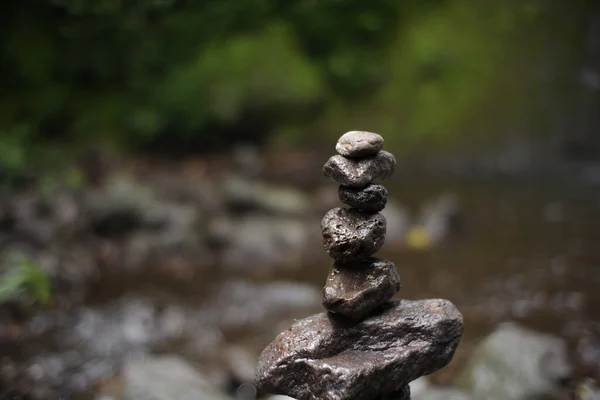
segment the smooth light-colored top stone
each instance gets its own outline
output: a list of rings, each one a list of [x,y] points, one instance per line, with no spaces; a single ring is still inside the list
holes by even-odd
[[[383,149],[384,139],[379,135],[375,133],[364,131],[350,131],[341,136],[336,145],[336,151],[343,156],[356,158],[373,156]]]

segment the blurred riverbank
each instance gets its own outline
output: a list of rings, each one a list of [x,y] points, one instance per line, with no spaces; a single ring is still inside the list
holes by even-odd
[[[2,308],[3,387],[17,392],[33,387],[32,399],[69,393],[109,392],[130,358],[158,354],[180,355],[209,376],[214,387],[234,395],[241,385],[250,383],[252,360],[273,337],[296,319],[320,311],[320,292],[330,263],[320,244],[319,221],[324,211],[338,203],[335,185],[323,178],[319,168],[326,159],[319,153],[292,153],[266,158],[248,149],[229,156],[175,163],[145,162],[117,162],[91,186],[55,191],[49,197],[33,189],[5,195],[2,200],[2,253],[20,251],[51,279],[52,304],[40,308],[20,305],[15,297]],[[595,245],[599,239],[600,193],[595,185],[578,179],[566,168],[562,179],[551,180],[495,173],[482,179],[464,173],[462,180],[452,174],[407,179],[400,161],[398,175],[389,185],[391,199],[388,212],[388,239],[380,255],[397,263],[402,279],[401,298],[443,297],[455,302],[465,317],[465,334],[451,367],[433,376],[434,383],[450,384],[477,344],[501,322],[511,320],[564,339],[568,343],[577,378],[598,377],[600,357],[600,296],[596,289],[600,281],[600,253]],[[415,226],[426,227],[425,233],[437,239],[420,248],[406,238]],[[452,214],[446,208],[451,197]]]

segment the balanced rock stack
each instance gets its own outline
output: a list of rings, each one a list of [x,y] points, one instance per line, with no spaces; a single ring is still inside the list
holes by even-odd
[[[335,208],[326,213],[322,221],[321,226],[325,250],[335,262],[324,289],[323,305],[328,311],[353,320],[359,320],[394,296],[400,288],[400,281],[394,263],[371,258],[383,245],[386,232],[386,219],[378,212],[384,209],[387,201],[388,192],[384,186],[372,183],[373,181],[390,177],[394,170],[396,162],[392,154],[382,150],[384,140],[380,135],[369,132],[354,131],[344,134],[338,141],[336,149],[340,155],[335,155],[328,160],[323,169],[325,176],[340,184],[338,191],[339,199],[352,208]]]
[[[410,396],[408,383],[448,365],[462,336],[463,317],[453,304],[447,300],[433,299],[415,301],[390,299],[400,290],[400,282],[395,265],[391,262],[372,257],[384,244],[386,229],[386,220],[379,212],[385,208],[388,194],[386,188],[373,182],[391,177],[396,164],[394,155],[382,150],[384,139],[376,133],[353,131],[345,134],[339,139],[336,148],[339,154],[329,158],[323,169],[326,176],[339,184],[339,198],[351,208],[334,208],[326,213],[321,225],[325,250],[335,261],[324,288],[323,304],[327,312],[311,316],[294,324],[265,348],[259,360],[256,373],[256,382],[259,388],[272,393],[288,395],[299,400],[408,400]]]

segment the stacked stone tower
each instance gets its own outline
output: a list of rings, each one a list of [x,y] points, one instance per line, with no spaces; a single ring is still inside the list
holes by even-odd
[[[340,185],[338,192],[340,200],[351,208],[334,208],[326,213],[321,224],[324,248],[335,261],[323,291],[323,305],[328,312],[309,317],[296,323],[280,335],[263,351],[257,367],[256,382],[259,387],[272,393],[284,394],[300,400],[378,400],[385,399],[406,400],[410,398],[408,382],[440,369],[450,362],[462,334],[462,316],[451,302],[446,300],[434,299],[417,301],[389,300],[400,290],[400,280],[393,262],[377,259],[372,256],[383,246],[386,232],[386,219],[379,213],[386,205],[388,193],[384,186],[374,183],[392,176],[396,162],[393,155],[383,150],[383,138],[375,133],[359,131],[345,133],[339,140],[335,149],[339,152],[325,163],[323,170],[326,176]]]
[[[328,277],[324,291],[323,305],[329,312],[354,320],[360,320],[394,296],[400,288],[400,282],[394,263],[370,257],[383,246],[386,232],[386,219],[379,213],[386,205],[388,193],[384,186],[372,183],[373,181],[390,177],[394,170],[396,162],[392,154],[382,150],[383,138],[379,135],[371,132],[351,131],[339,138],[336,148],[339,154],[330,158],[323,169],[326,176],[339,184],[338,194],[341,201],[352,208],[335,208],[326,213],[321,224],[324,247],[329,256],[335,260],[332,270]]]

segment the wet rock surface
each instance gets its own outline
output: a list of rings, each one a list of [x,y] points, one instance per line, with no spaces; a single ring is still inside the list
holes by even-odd
[[[355,188],[343,186],[340,186],[338,192],[339,197],[342,202],[354,208],[371,212],[378,212],[384,209],[387,203],[388,191],[383,185],[371,184],[363,188]]]
[[[335,208],[326,213],[322,220],[321,225],[323,240],[323,244],[326,251],[333,259],[344,262],[354,261],[364,259],[370,256],[381,248],[385,240],[386,224],[385,218],[380,214],[369,214],[355,209]]]
[[[323,292],[323,305],[328,311],[357,319],[362,318],[394,296],[400,290],[400,279],[395,266],[391,261],[372,259],[364,262],[347,265],[335,263],[327,279]]]
[[[353,159],[338,155],[333,156],[324,164],[323,171],[325,176],[337,183],[344,186],[355,187],[363,187],[376,180],[380,180],[388,178],[393,174],[396,163],[395,157],[391,153],[384,151],[380,151],[377,155],[369,158]]]
[[[298,322],[281,334],[264,350],[257,367],[257,383],[270,392],[289,395],[300,400],[324,399],[329,400],[351,399],[356,400],[372,400],[376,394],[392,393],[401,389],[414,379],[443,367],[451,360],[462,333],[462,316],[450,302],[436,299],[417,301],[402,300],[389,302],[380,313],[357,324],[348,326],[324,313],[315,315]]]
[[[336,151],[340,154],[347,157],[366,157],[376,155],[383,147],[384,140],[381,136],[375,133],[363,131],[350,131],[340,137],[336,145]]]

